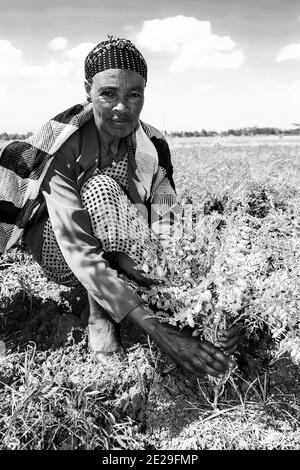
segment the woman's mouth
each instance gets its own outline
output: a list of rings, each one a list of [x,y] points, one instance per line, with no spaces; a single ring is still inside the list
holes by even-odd
[[[113,118],[110,120],[114,123],[119,124],[123,124],[128,122],[128,121],[123,119],[117,118]]]

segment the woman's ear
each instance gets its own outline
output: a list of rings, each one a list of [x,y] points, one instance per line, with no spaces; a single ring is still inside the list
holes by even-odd
[[[89,80],[85,80],[85,86],[87,97],[87,101],[89,102],[93,101],[91,99],[91,88],[92,84]]]

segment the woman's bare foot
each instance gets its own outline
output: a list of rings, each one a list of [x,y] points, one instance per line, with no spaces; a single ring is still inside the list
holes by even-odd
[[[120,345],[119,340],[119,330],[118,326],[109,316],[105,311],[94,299],[90,294],[88,294],[89,306],[89,316],[87,329],[89,341],[89,345],[93,353],[99,357],[99,358],[111,354],[117,350]]]
[[[98,319],[93,324],[89,323],[87,328],[88,332],[89,344],[90,348],[93,353],[93,356],[96,361],[97,362],[104,365],[108,365],[112,357],[117,353],[122,353],[122,359],[125,354],[120,344],[119,339],[119,335],[117,329],[115,325],[106,321],[102,319]]]
[[[119,346],[119,342],[117,330],[113,323],[104,319],[97,319],[90,323],[89,321],[88,328],[89,345],[93,352],[111,353],[115,351]]]

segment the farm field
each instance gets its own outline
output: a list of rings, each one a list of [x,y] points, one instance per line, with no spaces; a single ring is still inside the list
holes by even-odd
[[[85,293],[81,290],[70,289],[46,280],[40,268],[21,245],[4,254],[0,260],[0,339],[7,345],[0,358],[0,449],[221,449],[300,449],[300,393],[299,389],[300,337],[300,137],[218,137],[214,138],[170,138],[177,194],[182,204],[191,204],[197,215],[198,253],[192,260],[194,277],[211,289],[231,320],[239,319],[242,325],[241,342],[236,358],[238,367],[219,398],[217,405],[213,406],[212,386],[206,377],[194,377],[181,371],[146,337],[135,330],[125,321],[120,330],[127,357],[115,355],[107,366],[95,364],[89,351],[85,329],[87,317]],[[181,318],[181,325],[192,324],[195,318]]]

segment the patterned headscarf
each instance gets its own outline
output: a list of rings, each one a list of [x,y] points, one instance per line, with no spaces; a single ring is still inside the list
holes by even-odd
[[[96,73],[109,69],[126,69],[134,71],[140,74],[145,80],[147,83],[147,65],[145,59],[135,46],[130,40],[108,36],[109,39],[101,42],[96,46],[92,50],[85,59],[85,74],[86,84],[85,84],[87,92],[89,92],[91,79]]]

